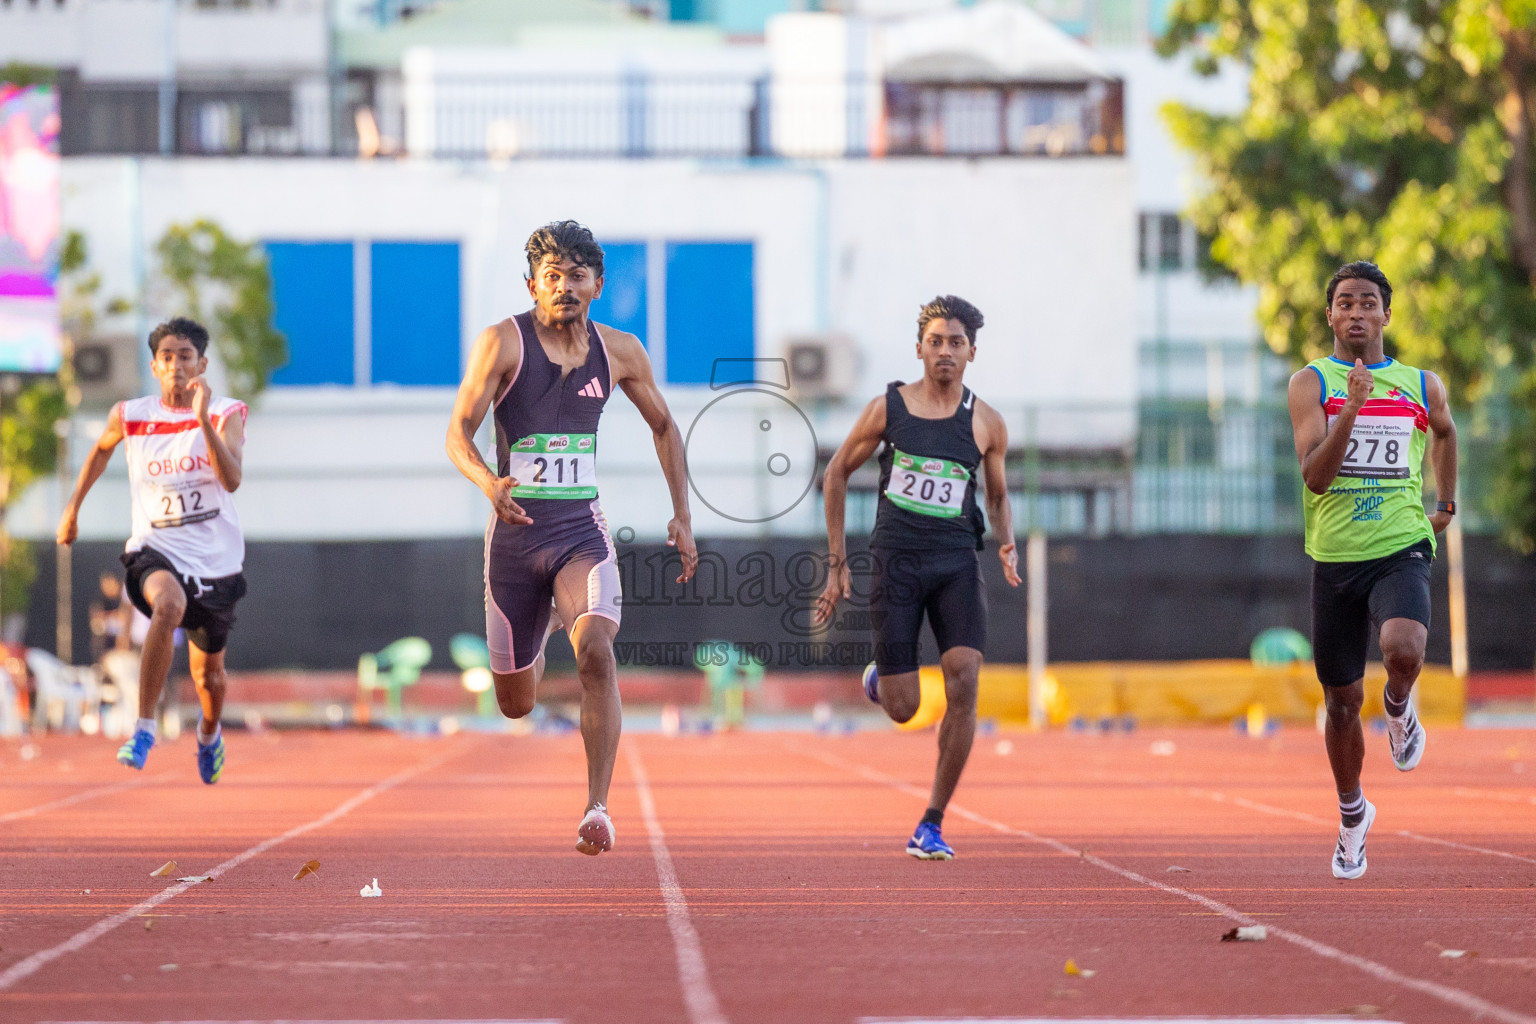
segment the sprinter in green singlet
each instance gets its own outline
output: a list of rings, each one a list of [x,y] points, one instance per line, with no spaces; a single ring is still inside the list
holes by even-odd
[[[1426,735],[1410,704],[1410,693],[1423,665],[1430,613],[1430,566],[1437,536],[1454,516],[1457,473],[1456,436],[1444,385],[1436,375],[1386,357],[1383,334],[1391,318],[1392,285],[1376,265],[1361,260],[1341,267],[1328,283],[1326,317],[1334,335],[1334,354],[1315,360],[1290,378],[1288,401],[1304,483],[1305,548],[1314,563],[1312,589],[1314,658],[1327,703],[1326,746],[1339,797],[1341,827],[1331,866],[1334,877],[1355,879],[1366,872],[1365,841],[1376,811],[1360,789],[1365,740],[1359,716],[1364,694],[1363,679],[1370,631],[1375,626],[1388,676],[1384,694],[1391,757],[1399,771],[1413,770],[1424,753]],[[1432,517],[1424,510],[1422,476],[1426,447],[1433,462],[1438,504]]]
[[[920,708],[918,637],[925,616],[939,647],[947,704],[939,735],[939,754],[929,806],[907,845],[906,853],[922,860],[951,860],[955,853],[942,836],[942,815],[957,785],[974,740],[978,680],[986,643],[987,609],[979,557],[985,525],[976,487],[980,481],[1006,581],[1012,586],[1020,584],[1004,468],[1008,437],[1002,416],[962,383],[966,367],[974,358],[976,334],[984,323],[980,310],[962,298],[938,296],[919,311],[917,353],[925,372],[917,383],[893,382],[867,405],[825,471],[824,488],[829,550],[829,578],[814,612],[815,623],[828,622],[839,599],[851,596],[851,573],[845,551],[844,513],[848,477],[879,448],[880,481],[875,525],[870,542],[873,575],[870,602],[875,661],[863,672],[864,693],[896,722],[910,721]]]

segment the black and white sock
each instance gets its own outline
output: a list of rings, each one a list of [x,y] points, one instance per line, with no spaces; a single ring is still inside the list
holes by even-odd
[[[1399,718],[1405,714],[1409,707],[1411,694],[1403,698],[1400,702],[1394,699],[1389,688],[1384,688],[1383,697],[1386,712],[1390,717]]]
[[[1339,795],[1339,806],[1342,824],[1347,827],[1354,827],[1360,824],[1364,817],[1365,802],[1362,788],[1357,787],[1352,793]]]

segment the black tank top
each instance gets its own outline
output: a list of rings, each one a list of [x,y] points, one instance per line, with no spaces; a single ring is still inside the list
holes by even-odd
[[[520,336],[522,351],[520,366],[512,384],[495,405],[494,412],[499,476],[509,474],[511,448],[520,440],[534,434],[596,434],[601,414],[613,387],[606,347],[595,324],[588,320],[589,349],[584,363],[562,378],[562,368],[548,357],[537,335],[532,311],[513,317]],[[591,519],[591,499],[516,498],[537,526],[560,524],[569,519]]]
[[[981,456],[973,431],[974,393],[965,387],[956,413],[945,419],[928,419],[911,415],[898,389],[903,382],[889,383],[886,394],[886,422],[879,459],[880,475],[876,521],[871,537],[871,546],[902,549],[963,548],[981,550],[985,526],[983,514],[975,499]],[[894,469],[898,476],[896,487],[890,486]]]

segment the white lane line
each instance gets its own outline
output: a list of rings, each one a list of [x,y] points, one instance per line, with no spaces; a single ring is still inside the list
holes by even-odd
[[[709,981],[699,936],[691,921],[686,900],[681,889],[657,814],[647,775],[635,744],[632,740],[623,744],[634,779],[642,815],[648,832],[666,909],[668,925],[672,934],[682,991],[692,1024],[728,1024]]]
[[[1150,1017],[1040,1018],[933,1018],[929,1017],[893,1018],[859,1018],[857,1024],[1063,1024],[1070,1019],[1070,1024],[1339,1024],[1340,1017],[1256,1016],[1225,1016],[1219,1017],[1201,1016]],[[1350,1017],[1351,1024],[1399,1024],[1391,1021]]]
[[[1226,803],[1274,816],[1286,817],[1331,828],[1336,827],[1337,822],[1301,812],[1280,808],[1239,797],[1232,797],[1222,793],[1189,788],[1188,794],[1222,803]],[[1528,863],[1536,865],[1536,859],[1498,850],[1427,836],[1404,829],[1393,830],[1395,835],[1421,842]]]
[[[1266,922],[1265,926],[1269,935],[1305,949],[1321,957],[1353,967],[1381,981],[1419,992],[1480,1017],[1485,1017],[1508,1024],[1536,1024],[1536,1017],[1495,1004],[1474,994],[1435,982],[1402,974],[1384,965]],[[998,832],[1030,840],[1139,884],[1192,901],[1238,924],[1249,926],[1261,923],[1256,919],[1209,897],[1152,879],[1054,839],[1009,826],[952,803],[948,811]],[[926,801],[930,793],[900,779],[864,765],[818,751],[808,750],[789,743],[790,748],[832,766],[847,770],[873,781],[887,785]]]
[[[147,785],[157,784],[170,778],[175,773],[165,772],[153,776],[133,778],[123,782],[95,788],[43,804],[32,807],[0,814],[0,822],[7,822],[22,819],[104,796]]]
[[[1451,791],[1457,796],[1484,799],[1488,799],[1508,802],[1536,804],[1536,796],[1527,796],[1519,794],[1491,791],[1480,791],[1457,787]]]
[[[101,920],[64,941],[17,962],[0,974],[0,991],[10,988],[60,957],[79,950],[143,913],[172,899],[200,883],[185,882],[174,885],[123,912]],[[206,872],[210,878],[217,878],[281,843],[329,825],[368,801],[394,787],[441,764],[459,754],[460,750],[450,750],[397,773],[359,793],[321,817],[257,844]]]

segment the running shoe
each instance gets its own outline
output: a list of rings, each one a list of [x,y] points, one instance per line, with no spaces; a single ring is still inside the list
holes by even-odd
[[[615,831],[611,818],[602,804],[595,804],[585,815],[578,828],[578,842],[576,846],[577,851],[587,855],[594,856],[612,849],[615,837]]]
[[[1366,800],[1364,814],[1360,823],[1352,827],[1341,825],[1338,842],[1332,861],[1332,872],[1334,877],[1342,879],[1357,879],[1366,872],[1367,864],[1365,847],[1366,837],[1374,821],[1376,810],[1373,804]]]
[[[137,730],[132,737],[121,746],[117,752],[116,759],[122,764],[141,771],[146,763],[148,753],[155,744],[156,740],[154,734],[144,730]]]
[[[862,676],[862,682],[864,693],[869,700],[878,705],[880,701],[878,685],[879,681],[875,662],[871,662],[864,670]]]
[[[210,785],[216,783],[221,775],[225,757],[225,746],[221,730],[211,744],[204,745],[201,741],[198,742],[196,758],[199,772],[203,782]]]
[[[1417,766],[1422,757],[1426,742],[1426,734],[1411,705],[1401,717],[1386,716],[1386,726],[1392,759],[1399,771],[1410,771]]]
[[[921,821],[907,845],[906,852],[911,856],[925,860],[953,860],[955,851],[943,840],[940,825]]]

